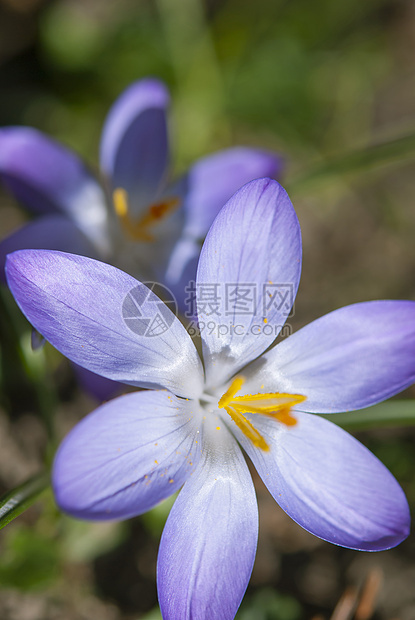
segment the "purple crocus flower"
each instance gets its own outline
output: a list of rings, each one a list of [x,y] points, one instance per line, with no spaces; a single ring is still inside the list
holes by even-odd
[[[13,195],[37,217],[0,243],[0,275],[4,278],[5,256],[13,250],[28,248],[56,249],[100,258],[127,270],[143,280],[157,280],[173,287],[180,303],[181,278],[195,279],[196,258],[200,251],[200,244],[219,210],[237,189],[250,180],[264,176],[274,177],[281,169],[281,161],[276,155],[255,149],[239,147],[227,149],[201,159],[180,179],[172,184],[169,178],[169,149],[166,114],[169,103],[169,94],[164,84],[158,80],[147,78],[134,83],[120,96],[110,111],[103,129],[100,153],[100,165],[105,187],[103,188],[77,155],[33,128],[23,127],[7,127],[0,130],[0,178]]]
[[[160,281],[171,289],[182,312],[187,309],[184,302],[186,285],[195,278],[201,243],[219,210],[237,189],[250,180],[264,176],[275,176],[281,171],[281,159],[274,154],[256,149],[238,147],[220,151],[197,161],[183,177],[172,183],[169,178],[169,146],[166,115],[169,104],[169,94],[164,84],[158,80],[147,78],[132,84],[117,100],[110,111],[103,128],[100,153],[100,166],[104,182],[102,186],[77,155],[35,129],[26,127],[7,127],[0,130],[0,178],[13,195],[37,217],[0,242],[0,280],[5,280],[4,267],[7,254],[18,249],[32,248],[60,250],[102,259],[124,269],[144,281]],[[100,400],[107,400],[120,387],[75,365],[78,380],[88,392]]]
[[[241,450],[242,446],[277,503],[300,525],[322,539],[349,548],[375,551],[394,547],[408,536],[410,517],[404,493],[389,471],[360,443],[336,425],[314,414],[347,411],[373,405],[399,392],[415,381],[415,302],[384,301],[360,303],[331,312],[269,349],[290,311],[289,304],[279,302],[273,293],[287,286],[296,294],[301,271],[301,242],[299,222],[287,194],[277,182],[262,178],[246,185],[232,197],[218,215],[207,236],[198,263],[196,292],[204,365],[184,326],[144,285],[115,268],[88,258],[57,252],[28,250],[8,256],[7,273],[10,289],[29,320],[55,346],[75,362],[105,376],[147,390],[130,393],[105,404],[81,421],[64,440],[57,454],[53,472],[53,484],[58,506],[74,516],[87,519],[121,519],[141,514],[182,487],[166,523],[160,545],[157,574],[160,606],[164,620],[217,619],[233,619],[247,586],[254,561],[258,531],[257,505],[253,483]],[[247,312],[242,300],[250,300],[245,291],[255,292],[255,301]],[[206,292],[216,290],[215,300]]]

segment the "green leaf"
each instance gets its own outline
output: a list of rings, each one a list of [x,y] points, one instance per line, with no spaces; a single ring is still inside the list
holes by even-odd
[[[361,430],[379,427],[392,426],[404,426],[415,425],[415,400],[391,400],[386,402],[367,408],[356,411],[336,414],[321,414],[321,416],[349,430]]]
[[[11,491],[7,493],[0,498],[0,529],[1,529],[26,510],[37,500],[39,496],[49,485],[49,474],[43,473],[28,480]]]
[[[69,561],[77,563],[85,563],[94,561],[97,557],[113,550],[125,540],[128,533],[126,522],[107,521],[99,522],[94,522],[82,521],[63,516],[61,519],[61,527],[64,534],[61,544],[65,556]]]
[[[56,531],[52,528],[44,530],[40,527],[28,527],[22,524],[16,523],[14,527],[7,530],[2,540],[2,552],[0,556],[0,581],[2,589],[6,587],[16,588],[23,591],[38,590],[52,585],[58,581],[62,573],[60,562],[60,551],[59,540],[56,536]],[[23,614],[18,617],[23,617]]]
[[[155,538],[159,538],[161,534],[170,511],[179,493],[177,492],[157,505],[153,509],[142,515],[140,518],[146,528]]]
[[[159,608],[155,608],[149,612],[144,616],[143,615],[142,620],[163,620]]]
[[[287,191],[296,193],[308,190],[309,186],[318,184],[324,182],[333,177],[358,173],[378,167],[415,158],[415,132],[398,138],[383,142],[361,149],[333,157],[329,161],[325,161],[313,167],[307,172],[295,178],[285,186]]]
[[[303,615],[301,605],[295,598],[290,595],[284,594],[270,588],[263,588],[256,592],[252,597],[245,599],[236,617],[236,620],[299,620]]]

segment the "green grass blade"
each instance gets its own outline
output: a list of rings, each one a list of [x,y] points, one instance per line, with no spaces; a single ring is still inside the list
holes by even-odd
[[[398,426],[406,426],[415,425],[415,400],[392,400],[371,407],[356,411],[336,414],[324,414],[323,417],[331,421],[348,430],[363,430],[372,428]]]
[[[30,479],[7,493],[0,498],[0,530],[32,505],[37,500],[39,496],[49,485],[49,475],[45,472]]]
[[[288,192],[299,192],[306,191],[310,185],[317,185],[334,177],[359,173],[378,167],[415,158],[415,132],[407,135],[373,145],[369,147],[361,149],[333,157],[328,161],[324,161],[312,167],[306,172],[293,179],[285,185]]]

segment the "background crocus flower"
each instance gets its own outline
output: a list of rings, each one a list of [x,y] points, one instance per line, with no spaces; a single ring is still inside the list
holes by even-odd
[[[147,78],[134,83],[124,91],[110,110],[103,129],[100,152],[100,164],[103,180],[103,187],[77,155],[33,128],[23,127],[7,127],[0,130],[0,177],[7,188],[35,215],[35,219],[0,243],[0,270],[3,275],[6,254],[16,249],[35,248],[56,249],[101,258],[124,268],[141,279],[171,282],[181,302],[179,282],[184,272],[192,280],[195,275],[195,257],[199,254],[200,244],[219,210],[236,190],[250,180],[264,176],[275,176],[281,169],[280,159],[272,153],[241,147],[227,149],[201,159],[178,181],[171,182],[169,169],[170,161],[166,114],[169,103],[169,92],[160,80]]]
[[[58,505],[74,516],[89,519],[127,518],[142,513],[183,486],[169,516],[162,537],[158,560],[158,589],[163,619],[233,619],[247,586],[255,555],[259,527],[254,487],[240,447],[244,448],[275,500],[300,525],[322,539],[351,548],[375,551],[397,546],[408,534],[410,516],[404,493],[392,475],[363,445],[337,426],[313,413],[344,411],[369,406],[399,392],[415,381],[415,302],[384,301],[355,304],[326,315],[269,349],[291,308],[268,302],[268,285],[289,282],[296,293],[301,271],[301,244],[299,223],[289,198],[279,183],[264,179],[251,182],[236,193],[218,215],[206,239],[199,260],[196,288],[200,326],[212,324],[201,332],[204,366],[184,326],[144,285],[112,267],[83,257],[47,251],[25,250],[9,256],[7,266],[8,283],[20,307],[37,329],[68,357],[97,373],[148,390],[125,395],[101,406],[71,431],[57,453],[52,478]],[[251,313],[241,313],[239,304],[230,312],[228,299],[213,318],[202,289],[207,285],[243,287],[255,284],[258,296]],[[167,328],[152,336],[147,329],[164,323]]]
[[[100,152],[102,185],[76,154],[35,129],[26,127],[7,127],[0,130],[0,178],[13,195],[35,215],[34,219],[0,242],[0,279],[5,279],[4,266],[7,254],[17,249],[34,248],[55,249],[103,259],[124,269],[144,281],[161,281],[171,289],[181,310],[185,312],[186,284],[195,279],[197,262],[202,241],[219,210],[236,190],[246,182],[262,176],[276,176],[281,168],[281,159],[274,154],[251,148],[237,147],[220,151],[201,159],[179,180],[172,182],[169,175],[169,144],[167,127],[168,91],[161,81],[148,78],[134,83],[117,99],[109,113],[103,128]],[[75,365],[76,374],[82,386],[99,400],[105,400],[115,393],[118,386]]]

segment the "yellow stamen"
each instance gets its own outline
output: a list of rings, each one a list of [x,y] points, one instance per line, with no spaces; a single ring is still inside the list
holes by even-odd
[[[244,434],[249,439],[258,447],[265,451],[269,451],[269,447],[266,441],[254,427],[251,422],[247,420],[243,414],[247,413],[254,414],[260,414],[272,417],[287,426],[294,426],[298,423],[296,419],[291,413],[291,408],[296,405],[306,400],[305,396],[297,394],[281,393],[248,394],[243,396],[234,396],[241,388],[245,381],[243,377],[236,377],[231,384],[218,403],[219,408],[224,408]]]
[[[129,213],[128,200],[128,195],[125,189],[121,188],[116,188],[113,193],[113,200],[115,213],[119,218],[124,231],[126,235],[135,240],[143,241],[147,242],[154,241],[154,236],[147,230],[152,227],[173,212],[179,204],[179,198],[169,198],[157,203],[152,204],[144,214],[138,219],[134,220]]]
[[[259,432],[255,428],[250,421],[245,418],[241,413],[231,407],[226,406],[225,409],[230,416],[248,439],[250,439],[255,446],[265,451],[269,451],[269,446],[265,440]]]
[[[231,384],[228,389],[223,395],[220,399],[218,403],[219,408],[225,408],[232,400],[235,395],[241,388],[245,381],[242,377],[236,377]]]
[[[288,408],[282,410],[271,415],[287,426],[295,426],[297,423],[297,419],[291,414],[289,406]]]
[[[240,396],[235,396],[232,400],[232,405],[243,413],[257,413],[271,415],[280,411],[285,410],[289,411],[291,407],[300,403],[306,400],[306,397],[297,394],[279,393],[263,393],[265,394],[260,394]]]

